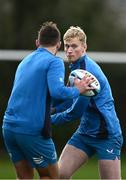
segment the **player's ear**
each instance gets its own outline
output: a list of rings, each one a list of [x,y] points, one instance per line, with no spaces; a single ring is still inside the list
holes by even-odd
[[[86,52],[87,49],[87,44],[85,42],[84,46]]]
[[[87,49],[87,44],[85,42],[83,45],[83,53],[85,53]]]
[[[40,46],[39,40],[37,38],[35,42],[37,48],[38,47]]]
[[[57,44],[57,49],[60,49],[61,45],[61,41],[60,40]]]

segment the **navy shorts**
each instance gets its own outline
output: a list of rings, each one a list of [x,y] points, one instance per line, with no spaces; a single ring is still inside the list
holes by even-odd
[[[6,147],[11,159],[15,163],[22,160],[27,160],[31,163],[32,167],[38,168],[43,167],[47,167],[49,163],[50,164],[53,164],[57,162],[57,156],[54,144],[51,138],[47,139],[45,139],[41,136],[36,136],[21,134],[15,133],[8,130],[3,130],[3,134],[4,140]]]
[[[88,156],[89,157],[91,157],[96,154],[97,158],[101,160],[113,160],[117,158],[120,159],[121,148],[122,146],[123,140],[122,136],[119,136],[114,138],[106,139],[102,139],[91,137],[86,135],[82,135],[77,132],[76,131],[68,142],[68,144],[73,145],[75,147],[80,149],[85,152]]]

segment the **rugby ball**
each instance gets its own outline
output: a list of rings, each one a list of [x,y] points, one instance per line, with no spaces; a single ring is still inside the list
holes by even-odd
[[[100,84],[96,77],[92,74],[89,72],[85,70],[79,69],[75,69],[77,70],[73,70],[70,74],[69,77],[68,82],[70,86],[74,86],[74,79],[75,77],[79,79],[80,80],[84,77],[91,77],[95,80],[89,85],[95,88],[92,90],[90,90],[84,93],[83,95],[86,96],[96,96],[100,91]]]

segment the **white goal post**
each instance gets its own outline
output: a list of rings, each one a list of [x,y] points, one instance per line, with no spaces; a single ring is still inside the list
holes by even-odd
[[[126,53],[116,52],[87,52],[88,55],[97,62],[102,63],[126,63]],[[1,60],[3,61],[7,61],[5,60],[12,61],[19,61],[21,60],[27,55],[31,52],[33,51],[31,50],[0,50],[0,62]],[[67,59],[63,51],[59,51],[57,55],[57,56],[61,57],[65,61],[67,61]]]

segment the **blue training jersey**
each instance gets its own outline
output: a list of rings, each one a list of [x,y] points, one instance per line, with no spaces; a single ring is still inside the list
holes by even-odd
[[[70,66],[71,70],[80,69],[78,68],[84,69],[90,72],[99,80],[101,88],[100,92],[96,96],[92,97],[81,96],[78,98],[76,100],[70,108],[63,112],[52,115],[52,123],[57,124],[63,124],[61,123],[72,121],[76,119],[80,119],[80,124],[77,130],[81,134],[88,135],[94,137],[103,138],[107,138],[119,136],[121,133],[120,123],[115,110],[114,101],[109,83],[106,77],[97,63],[95,62],[86,55],[85,55],[78,60],[72,64]],[[69,107],[71,104],[70,102]]]
[[[45,119],[50,107],[49,106],[46,112],[49,99],[50,96],[56,99],[70,99],[75,98],[79,96],[79,90],[75,87],[73,88],[64,86],[64,74],[65,70],[63,60],[55,56],[44,48],[39,48],[33,52],[24,59],[19,65],[16,72],[15,76],[14,85],[8,103],[3,122],[3,128],[8,129],[15,132],[34,135],[40,134],[44,126]]]

